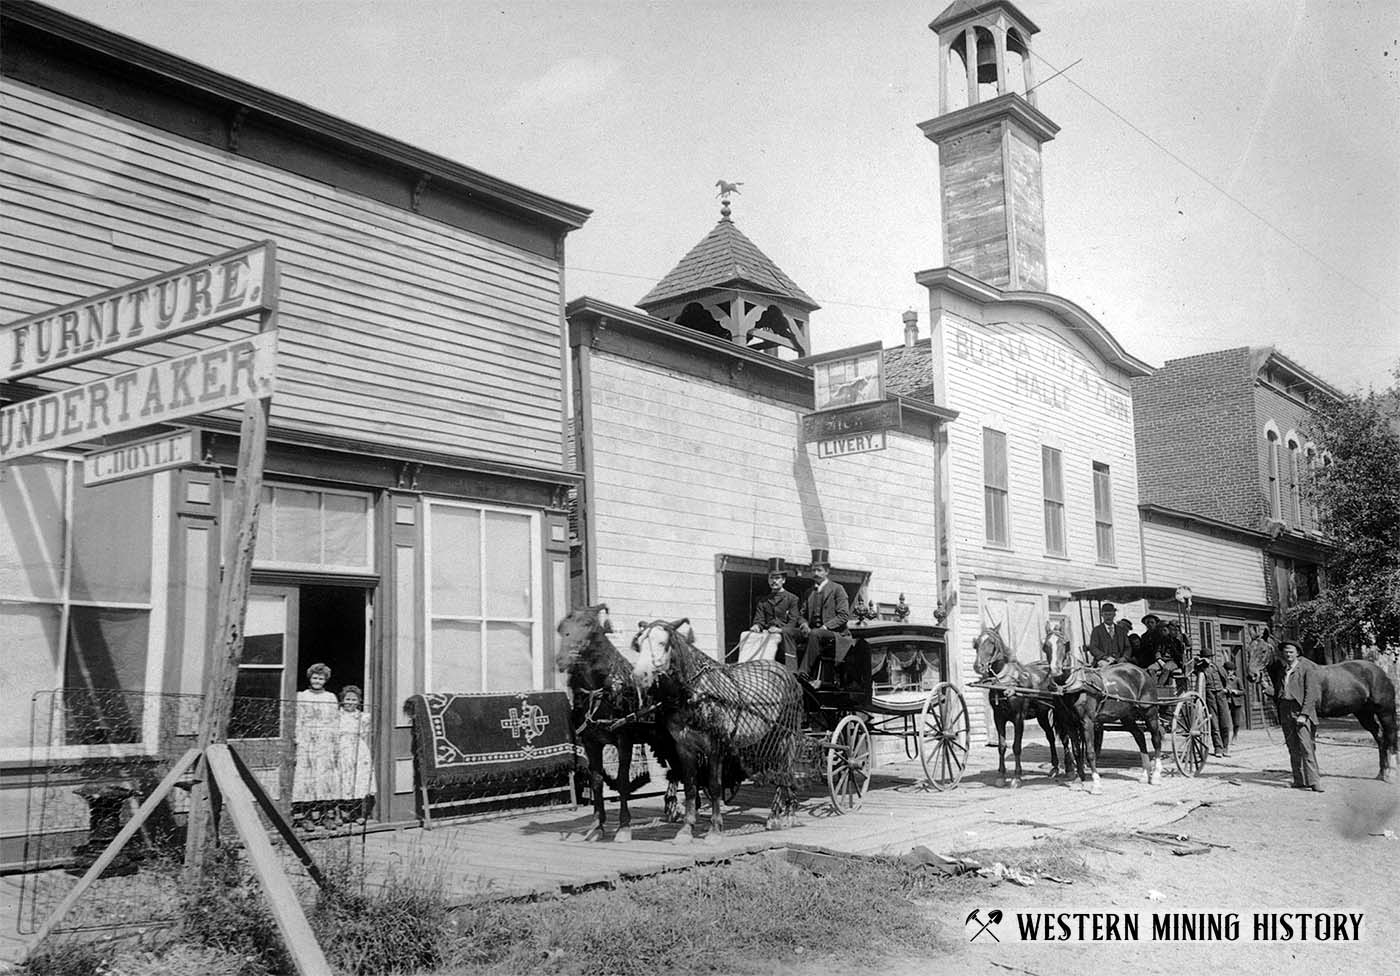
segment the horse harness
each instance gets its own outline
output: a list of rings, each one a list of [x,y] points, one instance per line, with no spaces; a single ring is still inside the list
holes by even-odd
[[[619,718],[601,719],[597,717],[598,710],[608,694],[621,696],[624,682],[619,677],[614,677],[611,683],[588,691],[588,700],[585,714],[575,731],[575,735],[581,735],[591,726],[602,726],[608,731],[613,731],[649,715],[660,706],[656,703],[647,706],[643,701],[641,689],[635,688],[638,708]]]

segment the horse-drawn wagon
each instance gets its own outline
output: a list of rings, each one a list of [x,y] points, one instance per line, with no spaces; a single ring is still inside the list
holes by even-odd
[[[955,685],[947,680],[947,660],[942,628],[908,623],[882,622],[853,625],[849,631],[854,643],[839,666],[824,661],[822,675],[831,678],[805,688],[805,732],[824,747],[826,779],[833,808],[840,814],[860,807],[875,765],[874,738],[901,738],[907,759],[919,759],[929,784],[939,790],[954,789],[961,780],[969,755],[970,722],[965,700]]]
[[[1081,779],[1085,777],[1085,758],[1097,792],[1097,757],[1104,729],[1129,731],[1138,745],[1147,782],[1155,782],[1160,771],[1161,715],[1170,709],[1171,752],[1178,772],[1195,777],[1210,754],[1211,731],[1202,661],[1192,647],[1191,589],[1132,584],[1077,590],[1069,594],[1079,607],[1081,643],[1076,650],[1066,636],[1052,629],[1042,646],[1042,660],[1026,664],[1017,660],[996,625],[984,628],[974,642],[979,680],[968,685],[988,691],[1002,752],[1000,780],[1006,782],[1004,728],[1009,719],[1015,724],[1015,775],[1009,784],[1020,785],[1020,743],[1025,718],[1033,714],[1047,731],[1054,766],[1055,746],[1051,720],[1064,742],[1066,771],[1073,753]],[[1135,658],[1117,654],[1099,661],[1091,661],[1093,620],[1102,616],[1103,605],[1111,601],[1120,604],[1174,602],[1178,637],[1154,631]],[[1162,687],[1147,668],[1162,647],[1183,676]],[[1143,726],[1153,742],[1150,758]],[[1105,635],[1104,645],[1118,646],[1111,635]]]

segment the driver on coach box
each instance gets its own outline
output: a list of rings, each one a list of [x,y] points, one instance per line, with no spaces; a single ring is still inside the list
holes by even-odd
[[[1123,659],[1128,653],[1127,631],[1117,628],[1115,624],[1117,609],[1113,603],[1103,602],[1100,608],[1100,623],[1094,627],[1090,635],[1089,652],[1093,666],[1100,667],[1115,663]]]
[[[753,633],[780,634],[780,647],[776,658],[794,672],[797,668],[797,643],[799,638],[805,638],[808,628],[800,612],[798,597],[785,589],[786,571],[784,560],[780,557],[769,558],[767,575],[770,592],[757,602],[751,629]]]
[[[832,644],[834,658],[838,670],[854,641],[849,635],[847,626],[850,615],[849,600],[843,587],[829,578],[830,564],[828,551],[824,549],[812,549],[812,571],[817,585],[808,593],[804,608],[804,617],[809,628],[806,647],[799,669],[801,675],[810,680],[817,679],[822,650],[825,645]]]

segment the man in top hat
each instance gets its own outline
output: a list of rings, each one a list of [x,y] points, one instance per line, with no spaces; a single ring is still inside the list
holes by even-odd
[[[777,660],[786,664],[790,670],[797,670],[797,638],[806,636],[807,625],[800,612],[798,597],[785,589],[786,571],[784,560],[780,557],[769,558],[767,575],[770,592],[757,602],[751,632],[780,634],[780,647]]]
[[[835,662],[839,667],[854,642],[847,631],[850,614],[849,601],[844,588],[829,578],[830,564],[828,551],[824,549],[812,549],[812,571],[816,584],[807,596],[804,608],[804,616],[809,628],[806,648],[798,673],[809,679],[816,679],[823,646],[833,645]]]
[[[1109,602],[1103,602],[1100,608],[1100,623],[1093,628],[1090,636],[1089,647],[1090,657],[1094,666],[1098,667],[1119,662],[1127,656],[1129,648],[1126,631],[1115,626],[1117,610],[1115,605]]]

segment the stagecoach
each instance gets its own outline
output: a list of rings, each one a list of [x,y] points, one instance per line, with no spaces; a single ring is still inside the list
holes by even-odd
[[[896,622],[852,622],[849,632],[854,642],[839,666],[829,657],[822,660],[816,681],[805,687],[805,733],[821,746],[825,777],[834,811],[845,814],[861,807],[876,762],[874,740],[878,738],[901,738],[906,758],[919,760],[930,785],[939,791],[956,788],[967,765],[970,742],[970,721],[965,699],[948,679],[945,631],[942,627]],[[776,648],[777,634],[747,634],[740,645],[738,660],[771,657]]]
[[[1078,604],[1080,630],[1084,643],[1081,647],[1081,660],[1087,661],[1087,641],[1104,603],[1109,602],[1120,606],[1136,603],[1172,603],[1184,644],[1184,654],[1174,693],[1164,694],[1160,688],[1157,701],[1163,715],[1170,711],[1172,717],[1169,729],[1171,749],[1176,768],[1183,775],[1193,777],[1199,773],[1211,752],[1210,712],[1207,706],[1204,675],[1201,670],[1204,660],[1197,657],[1191,637],[1193,633],[1192,594],[1189,587],[1128,584],[1082,589],[1070,592],[1070,599]]]

